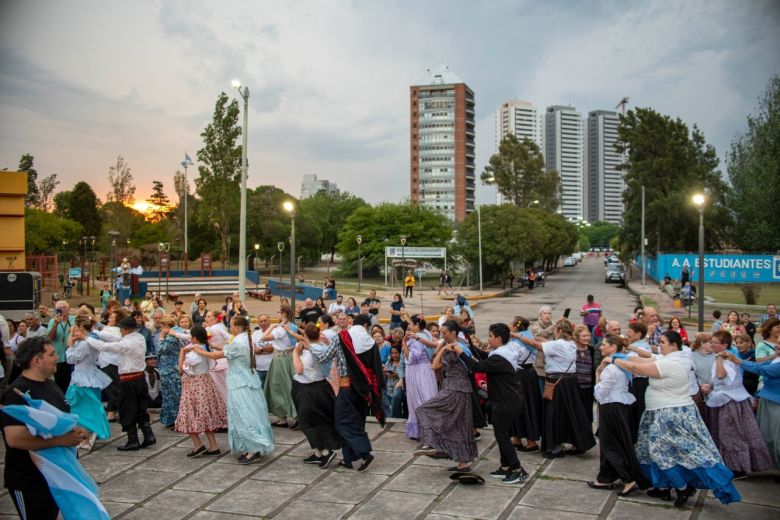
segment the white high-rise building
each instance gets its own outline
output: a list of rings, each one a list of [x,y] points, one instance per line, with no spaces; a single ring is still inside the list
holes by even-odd
[[[338,195],[340,192],[336,184],[324,179],[318,179],[316,174],[303,175],[303,179],[301,185],[301,199],[309,198],[320,192],[324,192],[329,194]]]
[[[565,218],[574,220],[583,218],[583,147],[582,120],[581,115],[574,107],[556,105],[547,108],[545,118],[545,161],[547,170],[555,170],[559,173],[561,189],[560,198],[561,203],[560,212]]]
[[[622,196],[624,189],[623,172],[618,169],[622,162],[622,156],[615,150],[614,146],[618,138],[619,115],[614,111],[597,110],[589,112],[587,122],[587,148],[586,171],[587,194],[586,217],[591,222],[602,221],[618,225],[622,224],[623,205]]]
[[[514,134],[521,142],[525,137],[536,143],[544,155],[544,147],[543,116],[531,102],[519,100],[511,100],[503,103],[496,111],[495,116],[495,151],[498,152],[500,142],[509,134]],[[500,204],[504,202],[502,194],[497,193],[497,203]]]

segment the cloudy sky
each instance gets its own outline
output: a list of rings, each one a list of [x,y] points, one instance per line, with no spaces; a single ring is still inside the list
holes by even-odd
[[[699,125],[722,157],[734,135],[745,130],[745,120],[772,74],[780,73],[780,3],[775,0],[716,1],[513,1],[433,0],[273,1],[141,0],[133,2],[0,0],[0,167],[15,168],[22,153],[33,153],[40,176],[57,172],[65,190],[80,180],[88,180],[102,199],[108,190],[107,171],[121,153],[130,164],[138,186],[136,199],[148,196],[153,180],[162,180],[172,193],[172,178],[186,149],[194,157],[220,91],[231,92],[230,81],[235,77],[250,87],[249,185],[274,184],[298,197],[302,174],[314,173],[372,202],[403,200],[409,193],[409,86],[424,77],[425,70],[445,61],[475,92],[477,101],[477,163],[479,172],[494,149],[493,113],[507,99],[527,99],[542,107],[552,104],[571,104],[584,114],[593,109],[613,109],[622,96],[631,96],[630,106],[648,107]],[[491,188],[480,187],[479,199],[493,200]]]

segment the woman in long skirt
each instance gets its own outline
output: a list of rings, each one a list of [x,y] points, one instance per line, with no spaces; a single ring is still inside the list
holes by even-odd
[[[288,427],[288,418],[294,421],[292,426],[296,427],[297,422],[294,418],[298,415],[291,395],[294,371],[292,361],[292,350],[297,341],[304,338],[298,334],[298,327],[292,323],[292,310],[289,305],[283,305],[278,312],[280,319],[280,323],[270,327],[263,336],[263,340],[271,341],[274,348],[273,358],[270,364],[264,387],[265,398],[268,404],[269,412],[279,419],[273,426]]]
[[[676,489],[675,507],[683,507],[698,489],[711,489],[716,497],[725,504],[742,499],[732,482],[733,474],[725,465],[689,394],[689,375],[692,365],[691,357],[682,351],[682,340],[679,334],[673,331],[666,331],[659,337],[659,356],[652,358],[633,358],[629,360],[607,357],[602,361],[650,378],[649,386],[646,393],[646,409],[642,417],[636,451],[643,472],[654,487],[647,491],[648,496],[671,501],[671,487]]]
[[[408,416],[406,427],[406,437],[417,441],[419,437],[419,428],[416,413],[416,409],[437,394],[437,385],[435,373],[431,366],[431,362],[425,345],[420,341],[418,337],[422,329],[425,329],[425,321],[417,316],[412,316],[407,332],[402,341],[403,356],[406,363],[406,389]]]
[[[518,375],[523,391],[524,404],[521,417],[517,424],[516,438],[512,439],[517,450],[523,452],[539,451],[538,443],[541,437],[542,423],[542,397],[538,381],[538,376],[534,366],[537,354],[537,350],[524,344],[520,340],[521,335],[527,339],[534,339],[529,329],[529,321],[521,316],[515,316],[510,324],[511,339],[510,343],[516,346],[519,351],[518,360]],[[520,438],[525,438],[526,442],[524,447]]]
[[[419,448],[412,453],[416,456],[445,456],[457,462],[456,466],[449,469],[453,471],[469,471],[471,462],[477,457],[478,452],[475,439],[472,415],[472,387],[468,371],[452,350],[443,349],[444,345],[460,344],[464,352],[470,354],[470,350],[466,344],[458,340],[459,326],[455,321],[450,320],[441,325],[441,330],[444,341],[437,349],[432,365],[433,369],[442,368],[444,374],[440,391],[425,403],[417,407],[416,412],[419,428]]]
[[[262,455],[270,454],[274,448],[274,437],[268,417],[268,411],[259,377],[254,365],[255,361],[247,317],[236,315],[231,322],[232,341],[221,351],[208,352],[195,345],[194,350],[200,355],[213,359],[227,358],[229,365],[227,376],[228,394],[227,408],[228,412],[228,439],[231,452],[239,454],[238,464],[249,464],[259,461]]]
[[[555,340],[542,343],[522,337],[521,341],[544,352],[545,358],[546,386],[554,386],[552,399],[544,399],[544,420],[542,440],[543,458],[563,458],[566,454],[579,455],[595,446],[595,441],[590,423],[581,400],[575,372],[576,368],[577,346],[572,340],[573,326],[569,320],[561,319],[555,324],[554,331]],[[571,444],[572,448],[564,451],[563,444]]]
[[[160,383],[162,402],[160,421],[165,427],[172,428],[176,421],[181,397],[181,378],[178,367],[179,363],[179,354],[182,344],[177,337],[172,334],[172,330],[176,325],[174,317],[166,316],[160,320],[161,332],[161,338],[158,350],[158,370],[160,374]]]
[[[578,325],[573,332],[573,338],[577,347],[576,372],[579,394],[589,421],[593,423],[594,391],[594,364],[592,347],[590,346],[591,338],[590,330],[584,325]]]
[[[760,398],[758,407],[757,420],[762,437],[767,446],[776,468],[780,468],[780,345],[776,345],[774,354],[770,355],[768,360],[761,362],[754,362],[742,360],[729,351],[723,351],[719,355],[731,362],[741,366],[745,372],[757,374],[763,378],[763,385],[756,394]]]
[[[207,331],[209,340],[209,346],[211,350],[217,351],[221,351],[230,339],[230,334],[225,325],[220,321],[216,312],[210,310],[206,314],[203,324]],[[217,362],[211,365],[210,374],[223,400],[227,401],[227,385],[226,381],[228,365],[227,359],[223,358],[217,360]]]
[[[751,404],[751,397],[743,385],[742,372],[738,365],[723,357],[717,356],[712,369],[711,385],[705,385],[702,390],[708,397],[706,404],[709,410],[708,428],[726,466],[733,472],[736,478],[742,478],[748,474],[766,470],[772,468],[772,461],[767,447],[762,438]],[[728,349],[732,342],[732,337],[727,331],[721,330],[712,335],[711,346],[714,353],[718,354]]]
[[[596,371],[596,384],[594,388],[594,396],[598,403],[600,462],[599,471],[596,481],[588,482],[588,486],[597,489],[613,489],[613,482],[619,478],[623,484],[623,489],[618,492],[618,496],[627,496],[639,489],[648,487],[648,483],[642,472],[635,452],[631,429],[632,406],[636,398],[629,391],[629,382],[632,377],[629,371],[623,370],[612,364],[602,363]],[[609,333],[602,342],[600,348],[603,358],[609,357],[627,359],[625,352],[628,343],[622,338]]]
[[[178,367],[181,377],[181,398],[175,423],[175,431],[187,434],[193,442],[193,450],[187,454],[188,458],[219,455],[220,451],[215,436],[215,432],[227,426],[227,407],[209,373],[209,359],[201,355],[189,346],[180,349]],[[193,345],[206,346],[208,342],[207,331],[203,326],[194,326],[191,331]],[[205,433],[208,443],[208,449],[203,445],[200,436]]]
[[[91,432],[89,440],[84,441],[80,447],[91,449],[94,444],[96,438],[103,440],[110,438],[110,431],[108,421],[101,400],[101,390],[107,387],[111,382],[110,377],[97,368],[97,363],[99,352],[84,341],[91,330],[94,322],[90,316],[77,316],[75,326],[71,327],[66,354],[66,359],[69,364],[75,365],[71,376],[71,380],[65,396],[71,407],[71,413],[79,415],[78,424]]]
[[[311,349],[322,349],[326,347],[320,344],[320,330],[316,325],[309,323],[304,332],[305,341],[296,345],[292,356],[295,373],[292,385],[292,395],[298,414],[299,427],[304,433],[313,451],[303,462],[307,464],[318,464],[321,469],[326,469],[336,457],[337,450],[342,447],[342,441],[335,427],[335,395],[327,379],[327,375],[330,371],[330,362],[324,367],[312,354]]]

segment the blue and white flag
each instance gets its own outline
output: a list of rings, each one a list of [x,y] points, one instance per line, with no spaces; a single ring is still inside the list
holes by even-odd
[[[75,447],[55,447],[29,452],[33,462],[47,481],[52,495],[58,505],[65,520],[77,519],[84,520],[108,520],[110,517],[98,497],[98,487],[94,481],[81,466],[77,459]],[[78,416],[63,412],[45,401],[33,399],[27,393],[22,395],[29,405],[9,405],[2,407],[2,411],[26,425],[31,434],[46,439],[66,434],[77,426]]]
[[[193,165],[193,162],[189,155],[185,152],[185,156],[184,163],[185,163],[189,166]]]

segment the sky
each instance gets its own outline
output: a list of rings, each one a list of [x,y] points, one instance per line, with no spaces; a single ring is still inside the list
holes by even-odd
[[[631,107],[648,107],[699,126],[722,159],[734,137],[743,131],[771,75],[780,73],[780,0],[595,1],[345,0],[318,1],[140,0],[133,2],[24,0],[0,0],[0,168],[15,169],[22,154],[32,153],[40,178],[56,172],[64,190],[85,179],[103,200],[108,192],[108,169],[121,154],[129,164],[137,186],[136,200],[148,197],[154,180],[161,180],[171,196],[174,177],[186,150],[194,160],[220,91],[239,99],[230,81],[237,78],[250,89],[248,148],[249,187],[271,183],[298,197],[303,174],[315,174],[372,203],[404,201],[409,195],[409,87],[424,78],[426,69],[445,63],[476,92],[477,175],[495,151],[494,112],[507,99],[525,99],[541,108],[555,104],[574,105],[586,118],[588,110],[613,109],[621,98],[629,95]],[[478,201],[493,202],[494,189],[478,184]]]

